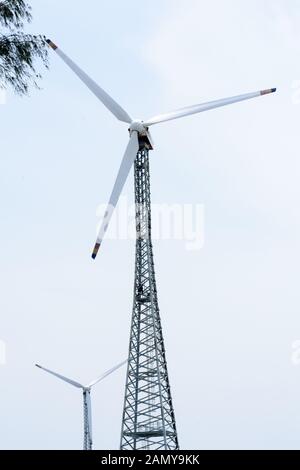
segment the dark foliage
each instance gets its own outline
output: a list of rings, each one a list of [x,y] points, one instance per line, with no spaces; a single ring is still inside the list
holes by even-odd
[[[35,60],[39,59],[42,64],[47,67],[48,47],[45,42],[45,37],[38,35],[25,34],[22,30],[25,22],[30,22],[32,18],[30,5],[25,0],[5,0],[0,2],[0,25],[7,30],[7,34],[4,33],[0,34],[0,87],[5,88],[9,85],[19,94],[26,94],[31,84],[37,86],[37,80],[42,76],[36,71]]]

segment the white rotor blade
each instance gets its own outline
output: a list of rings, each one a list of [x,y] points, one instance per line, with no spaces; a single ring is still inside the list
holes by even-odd
[[[118,369],[120,368],[128,362],[128,360],[125,360],[116,366],[106,372],[98,378],[89,384],[87,388],[91,388],[92,387],[96,384],[101,381],[108,376],[114,372]]]
[[[48,38],[47,42],[49,45],[62,59],[73,71],[87,86],[100,100],[115,116],[119,120],[127,123],[131,123],[132,119],[124,109],[110,97],[107,93],[80,68],[62,51],[50,40]]]
[[[36,363],[36,367],[37,367],[62,380],[63,381],[68,383],[72,385],[77,388],[83,388],[85,387],[81,384],[68,378],[54,372],[37,364]]]
[[[228,98],[205,103],[183,108],[166,114],[159,115],[155,117],[151,118],[143,123],[146,127],[163,122],[164,122],[195,114],[232,104],[276,92],[276,88],[264,90]]]
[[[93,251],[92,258],[95,259],[96,257],[107,229],[114,210],[118,202],[119,198],[128,176],[130,170],[136,157],[139,147],[138,135],[136,131],[133,131],[120,167],[113,189],[109,202],[108,207],[106,212],[101,226],[99,232],[95,246]]]
[[[88,421],[89,433],[91,442],[92,444],[92,415],[91,402],[91,398],[90,393],[88,390],[86,393],[87,413],[88,411]]]

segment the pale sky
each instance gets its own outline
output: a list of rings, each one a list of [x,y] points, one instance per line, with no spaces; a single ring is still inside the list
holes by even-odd
[[[92,0],[81,1],[32,0],[34,20],[29,30],[49,36],[132,115],[143,118],[191,104],[277,86],[278,94],[157,126],[153,131],[156,152],[151,153],[152,202],[163,204],[203,204],[205,208],[205,245],[200,251],[187,251],[184,241],[155,241],[154,249],[160,307],[179,439],[181,449],[300,449],[300,368],[291,361],[293,342],[300,340],[299,237],[300,170],[299,151],[300,83],[300,9],[297,0],[154,0],[150,2],[112,0],[108,2]],[[0,365],[0,449],[80,449],[82,445],[82,405],[80,392],[34,368],[35,362],[86,383],[127,357],[132,303],[135,241],[106,240],[96,263],[90,257],[96,234],[96,207],[108,199],[128,138],[126,127],[118,123],[51,50],[50,72],[45,72],[41,91],[32,91],[30,98],[21,99],[9,93],[6,105],[1,106],[0,208],[2,216],[0,286],[0,343],[6,345],[6,365]],[[117,449],[119,445],[125,381],[125,368],[98,385],[92,392],[95,449]],[[133,201],[132,174],[123,194]]]

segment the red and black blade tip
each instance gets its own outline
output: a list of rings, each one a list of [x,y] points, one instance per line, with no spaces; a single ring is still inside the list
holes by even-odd
[[[95,245],[92,255],[92,259],[95,259],[97,255],[100,248],[101,244],[97,242]]]
[[[277,91],[277,88],[270,88],[272,89],[263,90],[261,91],[261,95],[264,95],[274,93]]]
[[[59,47],[49,39],[46,40],[46,41],[50,47],[54,50],[55,50]]]

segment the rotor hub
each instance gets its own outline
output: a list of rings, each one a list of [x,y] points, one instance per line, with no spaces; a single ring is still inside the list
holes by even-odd
[[[143,136],[147,135],[147,129],[142,121],[139,121],[137,120],[132,122],[129,129],[130,133],[130,134],[135,131],[138,132],[139,135],[143,135]]]

